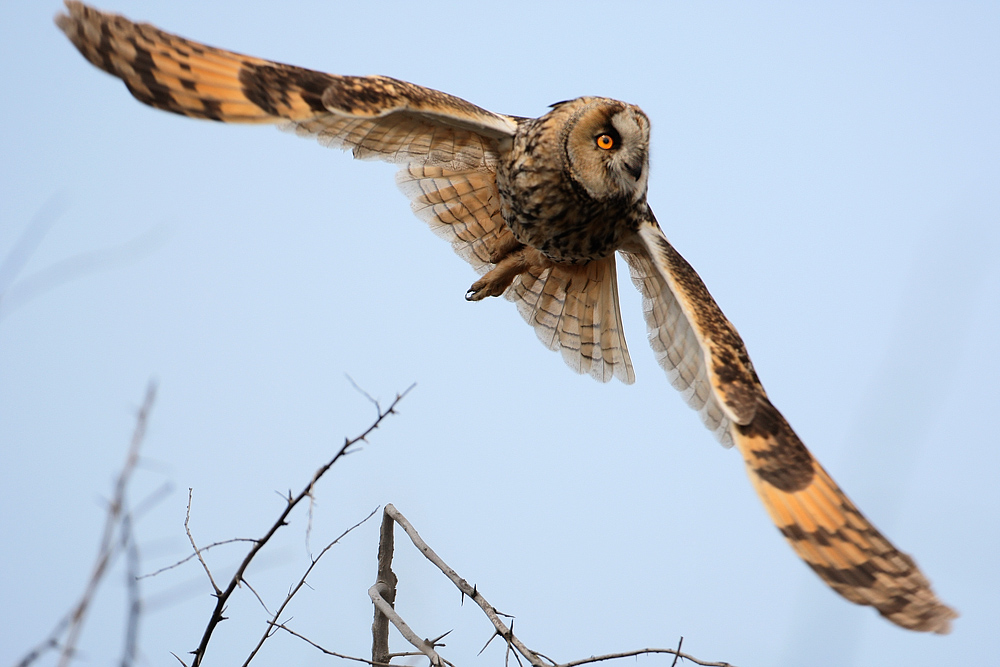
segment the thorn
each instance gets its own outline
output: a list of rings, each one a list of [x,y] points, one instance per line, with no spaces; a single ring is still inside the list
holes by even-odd
[[[444,644],[440,644],[439,641],[451,633],[454,630],[449,630],[436,638],[432,640],[428,639],[424,640],[430,643],[432,647],[436,648],[440,646],[445,646]]]
[[[495,630],[493,634],[486,643],[477,655],[477,657],[483,653],[490,644],[495,637],[499,636],[499,632]]]
[[[677,662],[680,657],[681,649],[684,639],[682,635],[679,640],[675,654],[675,658],[672,662],[671,667],[676,667]]]

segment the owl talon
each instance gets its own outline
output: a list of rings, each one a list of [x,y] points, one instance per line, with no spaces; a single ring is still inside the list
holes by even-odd
[[[465,296],[467,301],[478,301],[488,297],[502,295],[506,289],[513,281],[513,279],[520,273],[513,273],[508,276],[504,274],[495,275],[496,268],[471,285]]]
[[[472,285],[466,293],[466,301],[478,301],[490,296],[501,296],[512,283],[516,277],[532,268],[546,268],[552,266],[553,262],[536,249],[528,246],[524,246],[518,243],[520,248],[507,254],[495,267]]]

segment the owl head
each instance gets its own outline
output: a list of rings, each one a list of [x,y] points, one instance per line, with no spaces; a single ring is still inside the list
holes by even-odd
[[[649,164],[649,120],[643,111],[636,106],[606,98],[580,98],[566,104],[574,107],[566,125],[564,140],[570,176],[596,199],[627,199],[635,204],[646,196]]]

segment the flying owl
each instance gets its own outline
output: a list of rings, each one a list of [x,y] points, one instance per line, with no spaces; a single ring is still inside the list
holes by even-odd
[[[465,293],[470,301],[503,295],[515,305],[546,346],[559,352],[573,370],[604,380],[635,381],[619,311],[615,253],[621,253],[641,294],[652,349],[670,381],[724,446],[735,445],[744,458],[751,481],[775,524],[801,558],[834,590],[852,602],[872,606],[890,621],[911,630],[947,633],[956,612],[940,602],[912,558],[896,549],[860,512],[814,458],[766,395],[737,331],[721,311],[698,275],[666,239],[646,200],[649,171],[649,118],[636,106],[605,97],[583,97],[555,104],[539,119],[493,113],[451,95],[387,77],[331,75],[217,49],[70,0],[56,22],[82,54],[96,66],[123,80],[133,97],[153,107],[196,118],[239,123],[271,123],[329,146],[352,150],[354,157],[399,163],[397,182],[418,215],[482,276]]]

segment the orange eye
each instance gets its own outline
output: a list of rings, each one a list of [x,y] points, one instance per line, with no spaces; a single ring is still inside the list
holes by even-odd
[[[615,145],[614,139],[610,135],[606,134],[602,134],[596,138],[596,143],[599,148],[606,150],[612,149]]]

